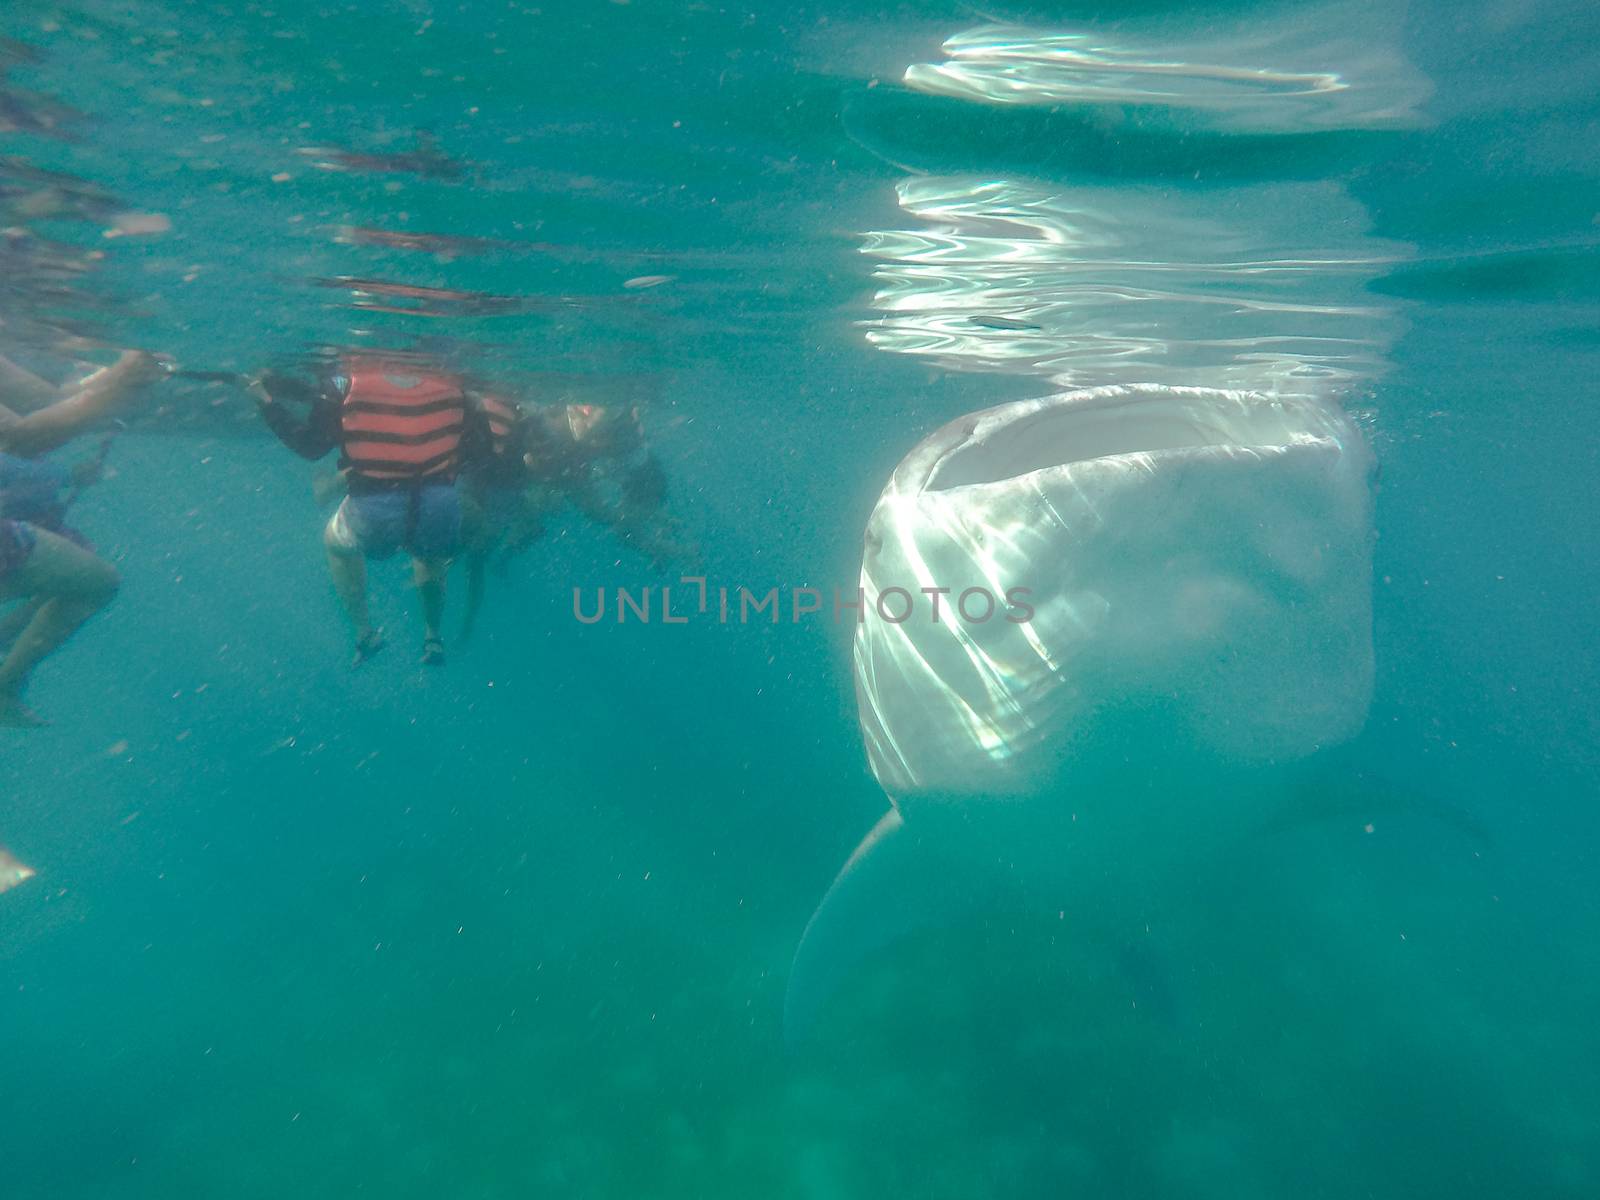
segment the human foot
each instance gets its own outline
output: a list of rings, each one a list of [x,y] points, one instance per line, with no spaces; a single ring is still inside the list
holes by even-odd
[[[381,629],[369,629],[358,636],[355,653],[352,663],[352,667],[359,667],[376,655],[386,646],[386,640]]]

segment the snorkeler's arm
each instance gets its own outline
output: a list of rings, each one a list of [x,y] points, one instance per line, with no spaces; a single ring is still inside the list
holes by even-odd
[[[159,375],[160,368],[153,357],[144,351],[127,351],[113,365],[100,369],[83,380],[71,394],[45,407],[6,424],[0,432],[0,448],[27,457],[44,454],[66,443],[90,424],[114,411],[133,387]]]
[[[62,392],[58,387],[0,354],[0,395],[22,398],[28,405],[45,403],[61,398]]]
[[[265,423],[284,445],[298,455],[312,461],[322,458],[339,443],[339,407],[324,389],[272,372],[266,372],[253,381],[250,389]],[[304,416],[291,409],[286,402],[307,405]]]

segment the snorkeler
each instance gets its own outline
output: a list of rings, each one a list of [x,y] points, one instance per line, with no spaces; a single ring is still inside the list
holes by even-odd
[[[334,585],[355,630],[357,666],[385,647],[383,632],[372,624],[368,609],[365,558],[384,559],[403,547],[410,553],[426,626],[422,663],[441,666],[445,658],[442,627],[447,572],[462,543],[462,511],[458,474],[467,444],[483,437],[476,408],[469,404],[463,385],[452,376],[405,361],[366,355],[349,357],[319,388],[271,372],[256,379],[251,388],[269,428],[293,451],[313,462],[338,447],[341,471],[348,493],[325,528],[324,541]],[[308,407],[300,417],[285,407],[284,400],[298,400]]]
[[[104,448],[101,455],[68,469],[47,461],[31,461],[0,453],[0,601],[22,601],[0,621],[0,648],[6,655],[0,662],[0,725],[35,726],[46,723],[23,703],[22,693],[35,667],[113,600],[121,581],[114,567],[94,553],[85,539],[65,524],[66,510],[76,495],[100,477]],[[61,492],[72,489],[64,500]]]
[[[99,454],[69,470],[39,457],[63,445],[95,422],[117,410],[134,387],[158,374],[157,360],[143,351],[128,351],[114,363],[63,389],[0,357],[0,388],[12,405],[43,404],[24,415],[0,403],[0,602],[22,601],[0,621],[0,725],[35,726],[45,723],[24,704],[22,695],[34,669],[113,599],[121,583],[117,569],[94,553],[87,540],[64,523],[67,510],[75,496],[100,477],[109,440],[103,442]]]
[[[685,535],[676,517],[667,510],[667,475],[647,442],[639,408],[570,403],[563,407],[541,410],[529,424],[523,459],[532,481],[557,490],[591,519],[610,528],[622,540],[646,556],[655,570],[698,558],[698,547]]]
[[[639,408],[581,404],[508,408],[516,415],[486,473],[491,483],[473,490],[487,494],[468,554],[468,597],[463,635],[470,633],[483,598],[485,568],[491,556],[501,565],[534,543],[544,533],[545,519],[566,501],[645,555],[656,570],[698,560],[699,551],[667,508],[666,473],[647,443]],[[520,447],[520,457],[508,452],[507,446]]]

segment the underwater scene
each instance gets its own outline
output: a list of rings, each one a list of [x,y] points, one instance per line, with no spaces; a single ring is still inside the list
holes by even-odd
[[[1587,0],[864,0],[5,0],[0,16],[0,1195],[5,1200],[622,1197],[787,1200],[1441,1200],[1600,1197],[1600,9]]]

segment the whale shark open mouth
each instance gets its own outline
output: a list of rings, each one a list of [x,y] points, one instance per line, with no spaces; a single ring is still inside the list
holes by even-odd
[[[1240,451],[1279,449],[1299,443],[1341,438],[1349,427],[1344,418],[1324,405],[1209,389],[1129,385],[1108,387],[1078,394],[1070,404],[1055,397],[1008,406],[1002,413],[982,415],[965,423],[964,437],[934,448],[920,491],[934,492],[995,483],[1043,471],[1061,469],[1096,460],[1140,455],[1154,457],[1223,448]]]

